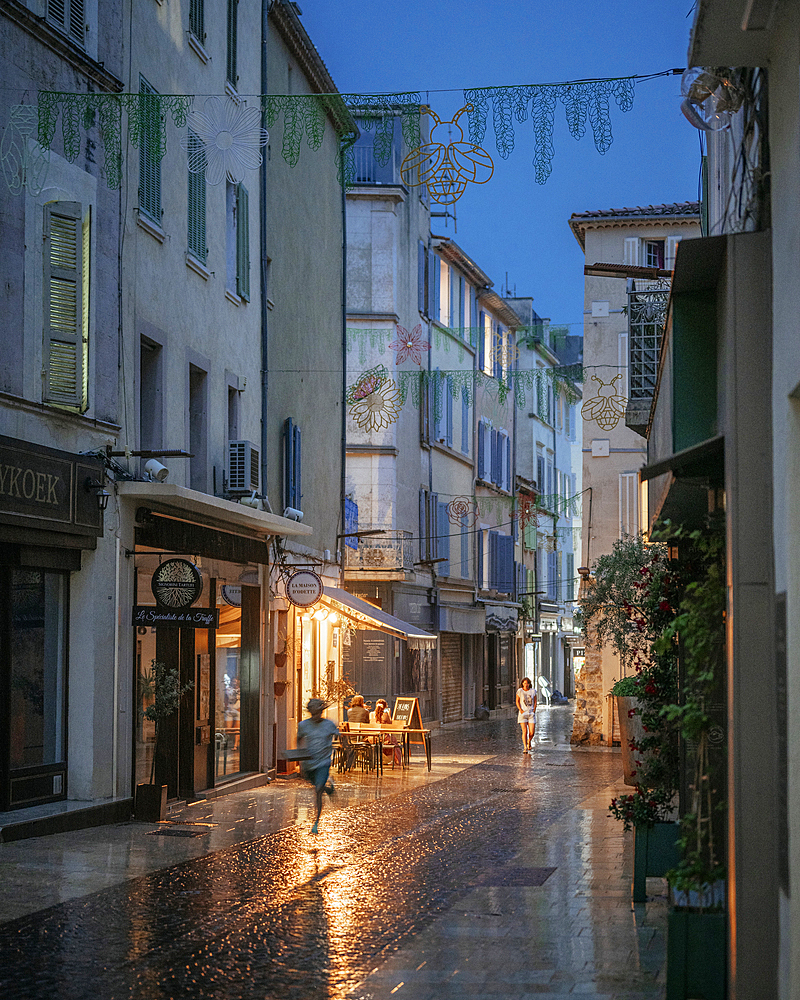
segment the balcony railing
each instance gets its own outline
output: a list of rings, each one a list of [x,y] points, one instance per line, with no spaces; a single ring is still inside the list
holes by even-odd
[[[628,294],[629,355],[629,398],[626,416],[627,425],[640,433],[644,432],[648,423],[650,408],[655,392],[662,339],[666,318],[670,289],[669,278],[649,281],[637,281],[635,289]]]
[[[388,530],[383,534],[366,536],[358,539],[357,550],[345,545],[345,570],[356,570],[366,572],[382,572],[391,571],[400,572],[411,571],[413,567],[412,534],[408,531]],[[360,525],[359,530],[369,530]]]

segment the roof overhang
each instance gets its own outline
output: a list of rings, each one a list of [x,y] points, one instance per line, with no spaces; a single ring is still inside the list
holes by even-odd
[[[584,270],[585,276],[627,278],[655,279],[663,277],[671,278],[673,274],[672,270],[651,267],[609,263],[596,263],[592,265],[585,265]]]
[[[307,536],[314,533],[311,526],[270,513],[258,511],[250,507],[174,484],[132,481],[119,481],[114,486],[121,497],[133,500],[162,515],[181,521],[198,524],[234,534],[261,539],[277,535],[286,536]]]
[[[403,621],[390,615],[368,602],[339,588],[325,587],[319,602],[360,626],[385,632],[406,641],[410,648],[435,648],[437,637],[412,624]]]
[[[764,66],[768,64],[775,10],[778,4],[776,0],[698,0],[688,51],[688,66],[716,66],[747,67]]]
[[[491,287],[493,283],[487,274],[453,241],[448,238],[434,244],[434,248],[439,255],[449,263],[457,267],[463,272],[470,282],[480,288],[485,287]]]
[[[510,328],[515,329],[524,325],[523,322],[516,312],[506,303],[504,299],[491,289],[486,289],[478,292],[478,298],[480,302],[491,310],[500,321]]]

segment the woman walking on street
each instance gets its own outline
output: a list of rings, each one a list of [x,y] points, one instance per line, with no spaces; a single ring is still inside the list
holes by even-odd
[[[524,748],[522,753],[529,754],[531,750],[531,746],[535,733],[535,716],[537,704],[537,697],[530,679],[525,677],[516,693],[516,705],[518,709],[518,722],[521,726]]]
[[[310,753],[310,758],[304,762],[303,775],[314,784],[316,796],[316,817],[311,830],[312,834],[318,834],[318,824],[321,813],[323,791],[331,797],[334,793],[333,783],[329,778],[332,750],[332,741],[339,733],[338,727],[331,720],[321,717],[326,705],[321,699],[311,698],[306,707],[312,717],[298,723],[297,738],[297,745]]]

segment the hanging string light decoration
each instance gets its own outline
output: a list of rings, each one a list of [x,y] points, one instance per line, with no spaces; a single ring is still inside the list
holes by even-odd
[[[476,143],[464,141],[463,129],[457,124],[460,117],[473,109],[468,103],[451,120],[442,122],[432,109],[423,107],[423,113],[432,117],[436,124],[431,130],[430,141],[411,150],[401,164],[401,174],[408,187],[426,186],[431,200],[437,204],[444,206],[451,206],[463,195],[468,183],[483,184],[490,180],[495,169],[490,155]]]
[[[610,431],[616,427],[620,419],[624,417],[627,404],[627,398],[617,394],[615,382],[622,378],[622,374],[616,374],[609,383],[604,382],[594,374],[590,378],[599,384],[597,394],[584,402],[581,411],[583,417],[587,420],[594,420],[603,430]]]
[[[38,130],[38,118],[37,109],[30,105],[18,105],[11,108],[9,119],[0,142],[0,163],[8,188],[12,195],[19,195],[25,188],[32,197],[38,197],[45,185],[51,153],[34,140]]]
[[[464,99],[471,107],[469,114],[469,132],[471,141],[480,147],[484,141],[490,104],[492,109],[494,130],[498,154],[505,160],[513,150],[515,144],[514,119],[521,124],[530,117],[534,132],[534,164],[537,183],[544,184],[550,175],[555,152],[552,140],[556,105],[559,101],[564,106],[568,127],[574,138],[579,139],[585,134],[587,118],[592,129],[595,146],[600,154],[605,154],[611,146],[612,138],[610,115],[610,101],[612,97],[622,112],[632,109],[634,96],[634,80],[630,78],[605,79],[558,84],[545,84],[469,89],[464,91]]]
[[[262,112],[256,107],[248,107],[229,98],[222,100],[212,96],[205,103],[203,112],[193,110],[187,115],[188,134],[181,138],[181,145],[188,155],[188,170],[193,173],[205,173],[206,182],[214,186],[225,180],[235,184],[243,180],[247,170],[257,169],[263,163],[260,149],[269,141],[269,133],[260,126]]]
[[[396,324],[397,338],[388,345],[396,352],[396,366],[409,359],[421,367],[423,351],[431,350],[431,343],[423,338],[421,323],[417,324],[410,333],[402,325]]]
[[[513,514],[516,518],[521,529],[531,526],[535,527],[538,526],[539,516],[544,513],[538,505],[538,500],[526,498],[521,498],[517,500]]]
[[[367,372],[363,373],[354,385],[349,388],[345,397],[350,409],[350,415],[361,429],[369,431],[378,430],[389,425],[397,420],[402,408],[399,389],[396,383],[389,377],[387,369],[383,366],[377,366]]]

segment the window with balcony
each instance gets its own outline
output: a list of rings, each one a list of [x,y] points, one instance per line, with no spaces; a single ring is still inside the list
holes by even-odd
[[[385,117],[377,124],[366,119],[358,119],[360,136],[353,149],[355,164],[355,184],[396,185],[402,184],[400,169],[403,149],[401,120],[397,117],[393,118]]]

